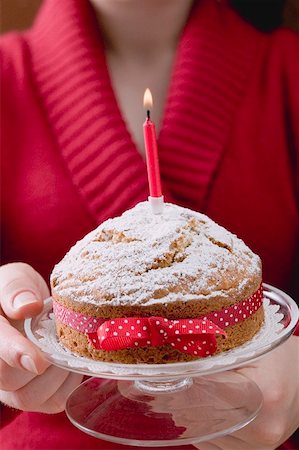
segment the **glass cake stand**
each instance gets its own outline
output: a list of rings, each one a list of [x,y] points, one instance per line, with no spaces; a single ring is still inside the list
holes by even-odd
[[[229,434],[244,427],[256,417],[262,405],[262,395],[257,385],[234,369],[250,363],[283,343],[292,333],[298,320],[299,314],[297,305],[287,294],[269,285],[264,284],[265,323],[257,335],[247,344],[221,354],[189,362],[164,364],[123,364],[94,361],[77,355],[63,348],[57,340],[54,324],[51,299],[46,299],[44,311],[34,318],[25,320],[25,331],[29,339],[41,349],[49,361],[59,367],[75,372],[91,376],[70,394],[66,406],[66,413],[70,421],[81,430],[97,438],[123,444],[139,446],[174,446],[197,443]]]

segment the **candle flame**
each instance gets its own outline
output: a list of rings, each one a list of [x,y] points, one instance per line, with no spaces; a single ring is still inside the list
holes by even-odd
[[[148,110],[148,109],[152,108],[153,104],[152,96],[151,92],[149,88],[148,88],[145,90],[143,102],[144,106],[144,108]]]

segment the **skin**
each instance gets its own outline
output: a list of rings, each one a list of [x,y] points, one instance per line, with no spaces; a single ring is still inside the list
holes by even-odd
[[[105,42],[108,67],[120,109],[139,151],[143,154],[142,124],[144,116],[141,103],[145,88],[150,87],[153,94],[155,107],[152,115],[159,130],[162,119],[165,101],[175,55],[176,46],[192,5],[191,0],[153,0],[145,2],[138,0],[92,0]],[[36,315],[41,311],[44,299],[50,295],[46,283],[36,271],[26,264],[16,263],[0,267],[0,302],[1,308],[0,325],[0,399],[3,403],[21,410],[49,413],[58,413],[64,409],[67,396],[83,380],[80,375],[68,372],[48,364],[41,353],[22,333],[22,326],[24,318]],[[272,450],[287,439],[299,425],[299,388],[298,384],[299,362],[299,337],[290,337],[287,342],[250,366],[238,370],[243,374],[256,382],[262,391],[264,398],[264,407],[253,423],[232,435],[196,446],[202,450]]]

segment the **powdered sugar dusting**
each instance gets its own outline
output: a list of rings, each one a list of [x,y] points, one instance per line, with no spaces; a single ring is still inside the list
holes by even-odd
[[[54,269],[51,278],[53,293],[73,300],[100,305],[108,303],[112,305],[165,303],[181,300],[187,301],[192,299],[211,298],[222,293],[228,296],[230,290],[244,287],[240,283],[245,283],[255,275],[260,276],[260,259],[239,239],[204,215],[172,204],[165,204],[163,215],[153,215],[148,202],[142,202],[132,209],[125,212],[122,216],[108,220],[86,236],[74,246]]]

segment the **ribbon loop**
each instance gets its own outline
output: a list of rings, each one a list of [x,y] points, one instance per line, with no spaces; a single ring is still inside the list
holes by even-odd
[[[127,318],[118,318],[106,321],[98,328],[97,333],[88,333],[88,337],[90,341],[95,348],[110,351],[131,348],[153,346],[161,346],[167,344],[184,353],[200,356],[207,356],[214,353],[217,347],[216,335],[221,335],[226,337],[226,333],[218,326],[210,320],[206,319],[181,319],[173,320],[162,317],[129,317]]]

